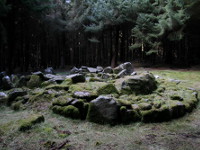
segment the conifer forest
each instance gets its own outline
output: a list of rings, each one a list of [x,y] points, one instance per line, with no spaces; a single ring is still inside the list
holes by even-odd
[[[200,150],[200,13],[200,0],[0,0],[0,150]]]
[[[0,70],[5,70],[11,73],[16,70],[23,72],[45,68],[49,66],[56,68],[61,68],[67,65],[73,65],[77,66],[86,65],[101,65],[106,66],[110,65],[114,67],[121,62],[127,61],[146,62],[149,64],[167,64],[182,67],[186,67],[199,64],[200,58],[199,44],[200,34],[199,24],[200,20],[199,14],[200,0],[70,0],[20,0],[16,1],[10,0],[0,0]]]

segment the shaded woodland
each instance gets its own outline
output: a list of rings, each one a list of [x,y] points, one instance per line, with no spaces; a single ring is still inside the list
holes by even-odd
[[[95,66],[99,65],[106,66],[110,65],[114,67],[121,62],[130,61],[144,63],[151,65],[165,64],[173,66],[185,67],[200,64],[200,31],[199,27],[200,19],[200,0],[103,0],[75,0],[71,1],[61,0],[19,0],[15,1],[11,0],[0,0],[0,71],[6,70],[10,73],[32,71],[51,66],[55,68],[63,68],[67,65],[81,66],[82,65]]]

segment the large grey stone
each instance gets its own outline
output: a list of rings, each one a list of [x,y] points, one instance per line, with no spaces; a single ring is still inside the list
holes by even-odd
[[[113,98],[104,96],[99,96],[98,98],[90,102],[90,104],[88,112],[87,119],[92,122],[104,124],[105,123],[116,123],[118,119],[118,112],[119,108],[116,101]]]
[[[131,89],[134,92],[138,94],[148,94],[155,90],[157,87],[157,83],[154,76],[152,75],[154,74],[148,73],[142,73],[144,74],[136,75],[128,79],[123,82],[122,87],[123,89],[125,85],[128,85]]]

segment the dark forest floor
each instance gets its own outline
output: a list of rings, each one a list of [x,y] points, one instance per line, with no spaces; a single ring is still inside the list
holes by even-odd
[[[161,150],[196,150],[200,149],[200,104],[198,107],[191,113],[181,118],[172,120],[172,121],[160,123],[134,123],[127,125],[118,125],[114,126],[106,125],[100,125],[84,121],[70,119],[54,114],[48,109],[41,112],[45,118],[45,122],[35,126],[30,130],[25,132],[21,132],[17,130],[19,119],[29,115],[33,110],[14,111],[7,107],[0,107],[0,149],[4,150],[11,149],[20,150],[59,149],[92,150],[96,149],[113,150]],[[163,78],[176,79],[180,80],[182,85],[197,89],[200,93],[200,71],[194,68],[188,69],[176,69],[176,70],[168,68],[144,68],[138,67],[135,71],[150,71],[156,75],[163,77]]]

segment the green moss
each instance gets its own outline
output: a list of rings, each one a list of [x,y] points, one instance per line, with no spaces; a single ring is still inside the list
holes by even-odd
[[[37,75],[31,75],[31,77],[29,81],[27,83],[27,87],[33,89],[31,88],[40,87],[42,82],[39,76]]]
[[[20,110],[21,109],[23,104],[22,105],[22,101],[18,101],[14,103],[11,105],[11,108],[16,111]]]
[[[134,110],[128,110],[125,106],[121,106],[120,109],[120,121],[125,124],[131,123],[132,122],[139,121],[140,120],[140,116],[138,112]]]
[[[44,81],[43,83],[42,81],[41,87],[46,87],[57,83],[54,81]]]
[[[117,101],[120,105],[124,106],[131,107],[131,103],[132,104],[130,101],[122,99],[117,99]]]
[[[69,90],[69,86],[68,85],[60,84],[53,84],[55,85],[50,85],[45,88],[45,89],[49,90],[48,89],[60,90],[63,90],[68,91]]]
[[[60,114],[61,116],[63,109],[63,107],[61,106],[56,106],[58,105],[52,107],[52,111],[57,114]]]
[[[99,78],[93,77],[92,76],[89,80],[89,82],[102,82],[103,80]]]
[[[67,95],[65,96],[60,96],[53,101],[52,105],[55,106],[55,105],[62,106],[66,106],[70,104],[68,103],[71,103],[73,99],[69,96]]]
[[[97,90],[98,89],[103,86],[107,84],[108,83],[100,82],[87,82],[83,83],[80,83],[74,84],[69,87],[69,91],[73,93],[76,91],[85,91],[94,92],[94,94]]]
[[[79,109],[71,105],[70,105],[63,107],[62,111],[62,115],[66,117],[68,117],[74,119],[79,119],[80,118],[80,114]]]
[[[38,123],[44,122],[44,116],[42,115],[33,115],[29,117],[28,118],[23,120],[20,122],[19,131],[25,131],[31,129],[33,126],[34,125]]]
[[[119,93],[115,86],[112,84],[107,84],[103,86],[97,90],[97,94],[99,95],[108,94],[117,93],[118,94]]]
[[[138,104],[138,105],[141,110],[150,110],[152,107],[152,105],[147,103],[142,103]]]

